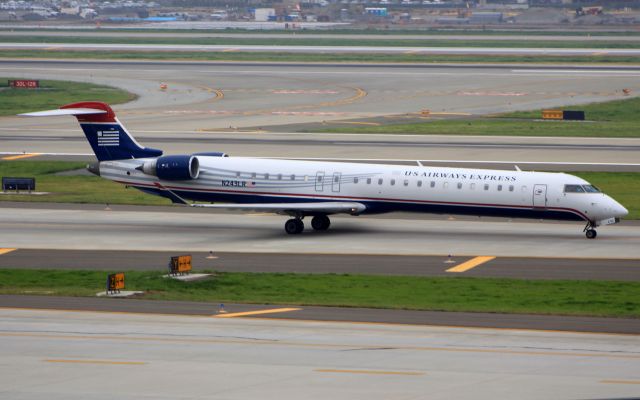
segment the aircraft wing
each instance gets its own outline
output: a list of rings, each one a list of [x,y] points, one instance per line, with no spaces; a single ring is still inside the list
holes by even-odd
[[[158,183],[154,184],[166,192],[174,203],[182,204],[194,207],[249,211],[268,212],[289,215],[295,215],[298,213],[312,213],[335,214],[341,213],[352,214],[358,214],[364,211],[367,207],[363,204],[358,202],[337,202],[333,201],[315,202],[289,203],[256,203],[248,204],[232,203],[208,204],[190,203],[169,189]]]
[[[271,212],[281,214],[294,215],[299,212],[304,213],[312,213],[335,214],[341,213],[356,214],[363,212],[366,208],[364,204],[356,202],[310,202],[306,203],[279,203],[235,204],[188,204],[193,207],[212,208],[234,210],[254,211],[263,212]]]

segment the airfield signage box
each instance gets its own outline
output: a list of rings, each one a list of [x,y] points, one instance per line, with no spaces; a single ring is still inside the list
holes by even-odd
[[[32,89],[39,88],[40,84],[39,80],[8,80],[8,85],[13,88],[23,88]]]
[[[192,255],[183,255],[181,256],[177,256],[171,257],[171,261],[169,264],[170,275],[187,274],[192,270]]]
[[[107,294],[117,292],[125,288],[125,273],[116,273],[114,274],[109,274],[107,278],[107,286],[106,288]]]

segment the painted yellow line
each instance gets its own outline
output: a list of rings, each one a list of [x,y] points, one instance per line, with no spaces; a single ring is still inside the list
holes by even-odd
[[[492,260],[496,258],[495,256],[478,256],[468,261],[446,270],[446,272],[460,273],[465,272],[482,264]]]
[[[14,251],[18,249],[12,248],[0,248],[0,255],[6,254]]]
[[[41,153],[27,153],[23,154],[16,155],[4,157],[3,156],[2,160],[14,160],[26,158],[35,157],[41,155]]]
[[[414,372],[392,371],[365,370],[329,369],[316,369],[315,372],[336,373],[341,373],[362,374],[385,375],[402,375],[417,376],[426,375],[422,372]]]
[[[267,314],[278,313],[288,312],[301,310],[301,308],[279,308],[275,309],[260,310],[244,312],[233,313],[219,314],[214,317],[221,318],[229,318],[246,316]]]
[[[89,360],[67,359],[45,359],[44,362],[55,363],[62,363],[85,364],[94,364],[115,365],[144,365],[147,363],[145,362],[121,361],[96,360]]]
[[[603,380],[599,382],[601,383],[614,384],[625,384],[640,385],[640,380]]]
[[[236,52],[239,50],[236,48],[229,48],[222,50],[222,52]]]

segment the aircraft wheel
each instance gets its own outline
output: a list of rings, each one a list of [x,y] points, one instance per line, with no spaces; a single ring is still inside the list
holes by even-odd
[[[314,230],[320,231],[324,231],[328,229],[330,225],[330,220],[328,216],[324,215],[317,215],[312,218],[311,225]]]
[[[299,219],[294,218],[287,220],[285,224],[285,231],[289,234],[297,234],[301,233],[304,229],[304,223]]]
[[[593,229],[588,229],[585,234],[588,239],[595,239],[597,236],[597,231]]]

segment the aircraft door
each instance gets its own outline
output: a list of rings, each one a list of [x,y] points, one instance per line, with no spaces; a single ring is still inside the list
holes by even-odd
[[[324,188],[324,180],[325,172],[321,171],[318,171],[316,175],[315,188],[316,191],[318,192],[322,192]]]
[[[547,185],[541,184],[535,184],[533,190],[533,208],[547,208]]]
[[[336,172],[333,174],[332,187],[332,191],[335,192],[340,192],[341,180],[341,174],[340,172]]]

